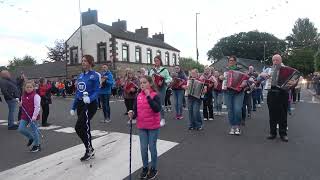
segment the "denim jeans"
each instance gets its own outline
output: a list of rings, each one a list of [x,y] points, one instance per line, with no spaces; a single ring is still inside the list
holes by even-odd
[[[13,99],[11,100],[7,100],[6,102],[8,106],[9,113],[8,116],[8,128],[12,127],[13,125],[14,127],[14,113],[16,108],[17,102],[17,101]]]
[[[148,149],[150,150],[151,156],[151,167],[155,169],[157,169],[157,142],[159,131],[159,129],[150,130],[148,129],[139,129],[140,146],[141,154],[143,165],[144,168],[148,167]]]
[[[24,120],[20,120],[18,131],[23,135],[29,139],[29,140],[33,140],[35,146],[36,145],[40,145],[39,132],[39,131],[38,127],[37,122],[30,122],[31,133],[27,128],[27,124],[28,126],[29,121]]]
[[[256,104],[259,102],[257,101],[261,102],[257,99],[260,99],[260,96],[258,96],[258,90],[256,89],[252,91],[252,107],[255,112],[256,108]]]
[[[184,90],[173,90],[173,92],[175,104],[176,115],[182,115],[183,107],[183,106]]]
[[[194,128],[198,128],[202,127],[203,124],[200,112],[201,100],[191,96],[188,96],[188,101],[189,123],[189,127]]]
[[[110,119],[110,103],[109,105],[110,94],[100,94],[100,100],[102,103],[103,114],[105,119]]]
[[[235,91],[231,90],[227,90],[225,93],[225,100],[228,110],[228,119],[231,126],[239,126],[242,116],[242,108],[244,96],[244,92],[241,92],[239,93]]]
[[[160,115],[161,113],[161,119],[164,119],[164,109],[165,99],[167,86],[165,85],[163,85],[163,86],[159,88],[159,94],[158,94],[160,98],[161,104],[161,108],[162,106],[161,110]]]
[[[224,93],[215,91],[213,92],[214,96],[214,105],[217,111],[220,112],[222,111],[222,102],[223,94]]]

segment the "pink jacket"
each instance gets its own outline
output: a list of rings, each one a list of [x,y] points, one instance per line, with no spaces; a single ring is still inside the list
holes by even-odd
[[[143,91],[139,93],[137,97],[137,128],[140,129],[156,129],[160,128],[160,112],[154,112],[150,106],[148,102],[148,101],[147,97]],[[150,94],[151,99],[153,99],[157,94],[156,92],[152,91]]]

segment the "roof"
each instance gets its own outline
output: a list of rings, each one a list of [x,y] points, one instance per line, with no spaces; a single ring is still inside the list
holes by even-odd
[[[258,60],[242,58],[237,58],[237,63],[239,67],[243,69],[242,70],[246,71],[250,65],[252,65],[256,71],[261,72],[265,66],[265,65]],[[227,56],[226,56],[211,64],[210,66],[215,68],[216,70],[220,71],[224,71],[225,67],[227,67],[228,60]]]
[[[137,42],[144,44],[153,46],[166,49],[180,52],[179,50],[168,44],[160,40],[151,38],[149,37],[143,37],[139,36],[135,33],[129,31],[125,31],[120,29],[117,29],[111,26],[101,23],[96,23],[97,26],[101,28],[105,31],[111,34],[117,38]]]
[[[23,72],[28,79],[37,79],[41,77],[47,78],[60,77],[65,77],[66,75],[66,64],[63,60],[62,62],[52,62],[41,64],[29,66],[18,66],[13,73],[14,76],[17,77]]]

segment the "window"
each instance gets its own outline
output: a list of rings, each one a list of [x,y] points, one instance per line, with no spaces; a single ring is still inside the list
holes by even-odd
[[[123,45],[122,48],[122,61],[129,61],[129,49],[128,45]]]
[[[147,49],[147,62],[148,64],[152,64],[152,50],[151,49]]]
[[[140,47],[136,47],[135,50],[135,62],[137,63],[141,63],[141,48]]]
[[[97,54],[98,58],[97,56],[97,61],[100,62],[105,62],[107,60],[106,47],[106,43],[99,43],[97,46],[98,53]]]
[[[170,62],[169,53],[167,51],[165,54],[165,64],[169,66],[170,66]]]
[[[158,57],[158,55],[161,56],[161,51],[159,49],[156,54]]]
[[[174,65],[178,65],[177,64],[176,54],[173,54],[172,58]]]
[[[73,47],[71,48],[70,49],[70,64],[75,64],[79,63],[78,58],[78,47]]]

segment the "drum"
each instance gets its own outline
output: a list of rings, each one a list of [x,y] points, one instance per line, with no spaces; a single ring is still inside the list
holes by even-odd
[[[205,83],[195,79],[189,79],[188,82],[188,88],[186,92],[187,92],[187,95],[192,96],[196,98],[200,99],[203,94],[203,90],[205,85]]]
[[[163,84],[161,86],[160,84],[161,81],[164,83],[164,77],[157,73],[153,74],[153,77],[155,85],[159,86],[158,87],[162,86]]]
[[[231,89],[234,90],[238,92],[242,91],[243,87],[242,89],[241,85],[244,80],[248,80],[249,78],[249,76],[245,73],[239,71],[229,70],[227,76],[227,89]]]

